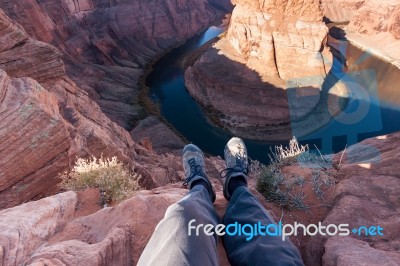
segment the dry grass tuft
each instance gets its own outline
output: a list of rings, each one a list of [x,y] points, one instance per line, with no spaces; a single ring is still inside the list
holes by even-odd
[[[132,195],[136,191],[140,189],[137,181],[138,175],[132,173],[124,167],[123,163],[119,161],[116,157],[108,158],[102,158],[104,157],[96,158],[94,156],[88,159],[78,158],[74,166],[70,172],[61,175],[62,181],[60,185],[62,189],[73,190],[82,190],[88,188],[99,188],[102,196],[102,204],[116,203],[125,199]]]

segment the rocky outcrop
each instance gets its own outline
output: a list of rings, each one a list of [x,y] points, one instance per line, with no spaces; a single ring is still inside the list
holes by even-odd
[[[328,57],[329,53],[325,54],[326,50],[325,44],[328,30],[322,20],[322,14],[319,5],[319,1],[310,0],[293,3],[289,1],[254,1],[245,0],[238,1],[232,14],[231,21],[226,38],[230,45],[246,60],[246,66],[256,71],[263,77],[278,77],[285,81],[291,79],[317,75],[320,76],[325,76],[327,72],[322,58],[321,51]],[[301,69],[297,66],[303,66]]]
[[[400,39],[400,31],[399,27],[400,19],[400,1],[378,1],[370,0],[365,2],[354,12],[354,16],[350,19],[350,23],[348,27],[350,29],[365,35],[372,35],[383,32],[387,32],[393,35],[395,38]]]
[[[0,228],[1,232],[0,239],[0,261],[2,265],[22,265],[49,237],[53,235],[70,220],[74,217],[78,200],[76,192],[67,192],[58,195],[43,199],[37,202],[32,202],[10,209],[0,211]]]
[[[52,190],[58,182],[57,175],[69,166],[68,151],[72,143],[68,130],[68,125],[63,119],[59,112],[56,97],[47,91],[37,82],[29,78],[19,79],[10,79],[3,70],[0,70],[0,117],[2,125],[0,139],[1,146],[0,173],[0,193],[1,197],[0,208],[15,205],[35,197],[43,193],[43,185]]]
[[[352,146],[348,150],[334,156],[333,164],[338,166],[341,156],[345,160],[340,164],[339,172],[340,180],[336,187],[333,197],[334,206],[323,221],[323,225],[332,224],[349,224],[350,230],[364,226],[382,226],[384,236],[359,235],[350,232],[349,238],[320,236],[311,239],[306,248],[306,265],[321,265],[321,261],[325,265],[367,265],[374,264],[397,265],[399,254],[398,250],[400,233],[397,228],[400,221],[399,197],[398,192],[400,188],[399,163],[400,150],[397,144],[400,140],[400,133],[395,133],[390,135],[369,139]]]
[[[203,30],[230,8],[230,1],[198,0],[190,0],[178,1],[174,0],[160,1],[125,0],[119,1],[91,0],[49,0],[41,1],[27,0],[25,1],[3,1],[1,7],[12,19],[20,23],[32,38],[46,43],[50,43],[61,51],[66,63],[67,74],[81,88],[88,92],[90,97],[98,103],[104,113],[115,122],[127,129],[131,130],[137,121],[144,118],[146,112],[139,102],[140,76],[146,66],[165,51]],[[51,71],[45,71],[48,76]],[[43,60],[44,64],[51,64]]]
[[[400,67],[400,53],[398,48],[400,44],[399,24],[400,18],[400,1],[357,0],[323,0],[321,4],[324,14],[327,20],[335,23],[340,22],[338,26],[343,32],[343,38],[351,42],[352,44],[377,56],[385,61],[390,62],[398,68]]]
[[[321,4],[321,8],[324,15],[328,22],[347,22],[351,21],[356,12],[363,4],[366,0],[322,0],[320,4]]]
[[[65,171],[73,164],[77,157],[86,157],[91,155],[108,157],[116,156],[141,176],[140,183],[144,188],[152,188],[164,185],[182,179],[181,168],[176,165],[176,160],[169,155],[159,156],[154,152],[134,142],[128,132],[110,120],[90,97],[88,93],[80,88],[67,75],[60,51],[53,46],[30,38],[20,25],[8,18],[4,13],[0,11],[0,82],[0,197],[0,209],[17,205],[30,200],[57,193],[58,174]],[[121,73],[129,74],[130,69],[124,68]]]
[[[308,207],[307,211],[301,210],[283,210],[279,204],[267,203],[255,189],[255,180],[252,172],[249,179],[249,187],[276,220],[282,219],[283,223],[317,224],[321,221],[323,225],[348,223],[351,227],[378,225],[383,228],[383,236],[368,236],[352,234],[348,236],[324,236],[318,235],[310,237],[299,236],[291,237],[292,242],[299,248],[307,265],[369,265],[373,264],[396,265],[399,258],[399,197],[398,192],[400,188],[399,165],[399,149],[397,144],[400,140],[400,132],[390,135],[369,139],[346,150],[333,156],[332,169],[321,170],[320,177],[336,176],[337,182],[326,191],[323,204],[316,198],[313,189],[311,173],[317,169],[308,169],[306,164],[286,166],[281,170],[285,177],[302,175],[306,177],[301,188],[306,192],[304,202]],[[187,193],[180,184],[171,184],[147,191],[139,191],[132,197],[113,207],[107,207],[99,210],[99,193],[87,192],[67,192],[9,209],[0,211],[0,262],[6,265],[34,265],[53,264],[74,265],[78,264],[93,265],[134,265],[137,261],[158,222],[162,219],[168,206],[182,198]],[[219,171],[225,167],[221,158],[210,157],[205,160],[207,173],[217,193],[215,208],[220,216],[224,215],[228,203],[223,197]],[[221,265],[229,265],[220,241],[217,242]],[[174,156],[174,160],[180,165],[181,157]],[[145,216],[146,222],[142,223]]]
[[[182,197],[185,191],[184,189],[170,188],[160,191],[140,192],[132,198],[113,208],[106,208],[87,216],[77,217],[77,211],[88,206],[81,205],[81,198],[74,192],[68,192],[49,197],[36,202],[32,202],[10,209],[0,211],[0,227],[2,232],[0,236],[0,262],[4,265],[57,265],[61,263],[65,265],[135,265],[146,243],[150,237],[157,223],[163,216],[167,207]],[[146,217],[146,224],[136,217]],[[149,210],[148,206],[153,206]]]
[[[367,242],[362,241],[348,237],[333,237],[327,241],[325,246],[326,250],[325,254],[323,258],[323,265],[327,266],[346,265],[361,265],[365,266],[370,265],[398,265],[398,261],[400,260],[400,255],[396,252],[385,251],[371,248]]]
[[[135,265],[153,232],[157,224],[163,217],[168,206],[182,198],[187,192],[180,183],[169,185],[149,191],[139,191],[129,199],[113,207],[109,207],[98,210],[99,194],[88,191],[77,193],[70,191],[16,207],[0,211],[0,264],[6,265]],[[207,170],[218,193],[217,209],[222,212],[226,207],[227,201],[223,198],[221,182],[217,179],[222,161],[216,158],[206,159]],[[224,250],[220,247],[221,265],[228,265]],[[182,157],[175,157],[175,161],[180,161]],[[93,211],[88,213],[88,209]]]
[[[346,28],[365,35],[372,35],[384,32],[387,32],[394,36],[396,39],[400,39],[399,28],[400,1],[357,0],[323,0],[321,3],[321,7],[324,15],[329,22],[346,22],[350,24]]]
[[[310,112],[318,102],[319,98],[321,81],[330,70],[330,61],[332,57],[326,46],[328,29],[322,21],[322,14],[318,1],[313,0],[296,2],[286,1],[252,1],[245,0],[236,2],[227,33],[223,36],[191,66],[187,70],[185,74],[185,80],[189,93],[212,113],[213,121],[217,120],[220,125],[228,129],[232,134],[248,138],[267,140],[282,140],[291,138],[290,125],[292,117],[286,88],[295,88],[298,95],[305,94],[313,96],[310,102],[294,106],[300,111],[296,113],[296,119]]]
[[[180,155],[182,151],[182,148],[186,143],[170,128],[165,124],[160,121],[160,119],[155,116],[148,116],[148,117],[140,121],[134,129],[130,133],[134,141],[142,144],[149,149],[161,154],[163,153],[172,152]]]

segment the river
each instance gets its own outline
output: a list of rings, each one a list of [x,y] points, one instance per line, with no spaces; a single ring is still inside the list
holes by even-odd
[[[229,132],[222,130],[209,121],[198,104],[188,93],[185,87],[183,63],[185,58],[195,49],[222,33],[226,29],[213,26],[201,34],[190,39],[183,45],[171,51],[153,65],[153,70],[146,79],[146,85],[150,88],[149,95],[153,102],[159,106],[162,116],[189,141],[197,145],[207,154],[223,156],[224,145],[232,136]],[[368,114],[364,115],[357,123],[347,124],[334,119],[321,128],[310,134],[301,138],[299,143],[308,144],[312,148],[316,145],[325,153],[337,152],[354,143],[370,137],[386,134],[400,130],[400,105],[386,104],[378,97],[376,93],[368,99],[350,101],[346,109],[350,113],[366,105],[361,102],[367,100]],[[268,141],[257,141],[244,139],[250,158],[266,163],[269,161],[268,155],[270,147],[280,143],[286,146],[287,142],[277,143],[272,143]],[[357,80],[361,77],[367,77],[366,81],[371,82],[371,72],[361,70],[353,67],[352,71],[348,76]],[[379,73],[374,76],[380,79],[384,78]],[[400,71],[396,69],[395,75],[399,76]],[[381,60],[373,58],[378,61],[382,64]]]

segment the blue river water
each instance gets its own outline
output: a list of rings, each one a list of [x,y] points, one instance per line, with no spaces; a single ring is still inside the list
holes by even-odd
[[[204,114],[200,106],[188,93],[185,87],[183,63],[185,58],[195,49],[222,33],[225,29],[217,27],[210,27],[207,31],[190,39],[183,45],[171,51],[163,57],[153,66],[153,70],[146,80],[146,85],[150,88],[149,97],[159,106],[162,116],[189,141],[197,145],[207,154],[223,156],[223,150],[226,143],[232,136],[229,132],[219,128],[210,122]],[[341,120],[333,119],[323,127],[300,139],[300,143],[307,144],[311,147],[315,145],[320,148],[323,153],[339,152],[349,145],[369,137],[400,131],[400,117],[399,106],[387,106],[379,102],[379,97],[366,99],[358,96],[358,100],[351,100],[346,108],[346,112],[350,114],[356,110],[362,110],[363,101],[367,101],[368,110],[360,121],[346,123],[346,116]],[[266,163],[269,161],[268,154],[271,146],[278,144],[286,145],[288,141],[273,143],[267,140],[259,141],[244,139],[250,158]],[[360,76],[367,76],[371,74],[357,71],[353,75],[349,74],[345,77],[358,80]],[[371,92],[376,96],[377,92]],[[366,86],[373,87],[378,85]]]

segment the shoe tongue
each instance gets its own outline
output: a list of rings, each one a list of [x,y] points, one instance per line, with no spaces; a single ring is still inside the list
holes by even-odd
[[[239,172],[243,171],[243,168],[241,164],[237,164],[233,169],[235,169],[233,170]]]

